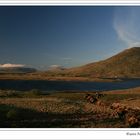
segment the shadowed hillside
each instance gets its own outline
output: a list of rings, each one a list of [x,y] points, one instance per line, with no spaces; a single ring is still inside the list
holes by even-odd
[[[6,73],[27,73],[36,72],[37,70],[33,68],[23,67],[9,67],[11,68],[7,67],[9,68],[0,68],[0,73],[3,73],[1,74]]]

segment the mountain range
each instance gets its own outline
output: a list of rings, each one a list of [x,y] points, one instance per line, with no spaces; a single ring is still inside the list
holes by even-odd
[[[30,73],[38,71],[34,68],[24,67],[1,67],[0,69],[0,73]]]
[[[51,69],[47,70],[49,71],[38,72],[36,69],[32,68],[24,67],[26,66],[20,67],[22,66],[14,67],[0,67],[0,73],[35,73],[35,75],[43,75],[43,77],[50,76],[57,77],[61,76],[62,77],[80,77],[99,78],[115,78],[119,77],[124,78],[139,78],[140,76],[140,47],[132,47],[134,48],[127,49],[105,60],[104,60],[97,62],[91,63],[78,67],[77,67],[66,69],[56,65],[52,65]],[[5,64],[9,66],[9,65],[12,66],[9,64]]]

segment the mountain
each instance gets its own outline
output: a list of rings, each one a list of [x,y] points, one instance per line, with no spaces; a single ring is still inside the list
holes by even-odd
[[[140,77],[140,47],[132,47],[134,48],[127,49],[120,53],[105,60],[93,63],[88,64],[83,66],[69,69],[65,71],[65,74],[68,75],[74,76],[91,77],[103,77],[108,78],[121,77]]]
[[[33,68],[23,67],[6,67],[2,68],[1,66],[0,71],[0,73],[30,73],[38,71],[37,70]]]

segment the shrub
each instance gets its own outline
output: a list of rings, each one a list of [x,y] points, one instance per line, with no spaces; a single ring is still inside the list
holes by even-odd
[[[6,115],[7,119],[14,120],[18,119],[18,110],[14,109],[12,109],[8,111]]]
[[[31,89],[33,90],[29,91],[30,94],[35,95],[41,95],[42,93],[40,90],[36,89]]]
[[[36,89],[32,89],[32,90],[24,92],[23,96],[26,97],[34,97],[42,95],[42,92],[40,90]]]

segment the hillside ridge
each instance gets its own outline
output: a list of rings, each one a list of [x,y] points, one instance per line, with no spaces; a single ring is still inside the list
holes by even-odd
[[[77,76],[86,77],[122,77],[140,77],[140,47],[134,47],[125,50],[111,57],[101,61],[87,64],[79,67],[71,68],[62,72],[63,74],[68,75],[74,76],[79,77]]]

